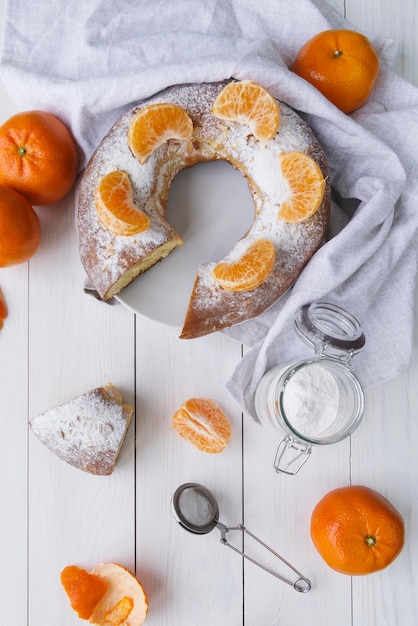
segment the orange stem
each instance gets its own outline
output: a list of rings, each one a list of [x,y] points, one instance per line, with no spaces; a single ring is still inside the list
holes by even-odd
[[[368,536],[365,537],[366,544],[370,547],[371,547],[375,546],[377,542],[376,537],[368,535]]]

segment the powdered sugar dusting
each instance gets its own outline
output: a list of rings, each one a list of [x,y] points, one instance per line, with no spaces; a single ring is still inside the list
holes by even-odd
[[[254,202],[255,212],[254,223],[248,232],[221,261],[232,261],[238,259],[255,239],[262,237],[271,240],[276,250],[276,263],[272,275],[257,289],[250,292],[228,293],[216,283],[211,273],[215,263],[204,264],[200,267],[189,309],[204,312],[204,317],[198,323],[210,332],[259,314],[290,286],[323,239],[329,212],[329,183],[321,207],[314,216],[301,224],[289,225],[278,219],[279,206],[288,196],[289,190],[280,169],[279,153],[297,150],[311,154],[318,162],[325,176],[328,172],[324,155],[310,128],[285,103],[280,103],[281,119],[279,129],[275,137],[267,142],[257,142],[246,125],[218,119],[211,114],[212,104],[226,83],[207,84],[176,86],[163,91],[123,115],[115,124],[94,155],[81,184],[79,212],[80,254],[88,274],[95,284],[102,283],[102,291],[129,269],[133,262],[150,254],[165,240],[175,235],[165,220],[164,215],[169,187],[176,174],[182,169],[203,161],[226,160],[247,179]],[[106,231],[98,223],[94,208],[94,191],[100,177],[115,168],[128,171],[138,205],[151,218],[151,228],[143,233],[130,237],[117,237]],[[127,141],[128,124],[140,107],[157,102],[172,102],[187,111],[194,124],[193,136],[185,141],[172,140],[157,149],[142,166],[131,154]]]
[[[95,474],[110,474],[114,467],[118,454],[131,420],[133,412],[132,407],[123,403],[120,394],[112,385],[108,385],[87,392],[63,404],[33,418],[30,422],[32,430],[42,443],[63,460],[80,469]]]

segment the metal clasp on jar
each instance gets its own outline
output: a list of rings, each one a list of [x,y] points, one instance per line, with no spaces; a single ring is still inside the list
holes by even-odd
[[[309,443],[302,443],[293,439],[293,437],[288,436],[281,439],[278,445],[273,465],[277,473],[283,473],[289,475],[295,475],[307,461],[312,451],[312,445]]]

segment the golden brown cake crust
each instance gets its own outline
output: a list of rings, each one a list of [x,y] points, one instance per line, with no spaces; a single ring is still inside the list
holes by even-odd
[[[222,260],[228,260],[231,254],[236,256],[258,237],[267,237],[275,244],[276,260],[272,274],[255,290],[239,293],[226,291],[213,279],[212,270],[216,263],[202,264],[198,271],[180,338],[194,338],[228,327],[259,315],[290,287],[323,240],[329,219],[330,195],[329,173],[323,150],[308,125],[287,105],[280,102],[281,122],[276,136],[268,142],[257,142],[246,126],[215,118],[211,113],[212,104],[228,81],[219,83],[206,83],[171,87],[124,113],[116,122],[93,155],[80,184],[78,223],[81,261],[100,296],[105,299],[118,292],[149,266],[161,257],[183,243],[181,237],[171,229],[164,217],[170,186],[178,171],[202,161],[225,160],[238,170],[247,180],[254,202],[254,223],[246,234]],[[277,219],[278,209],[287,192],[278,162],[278,154],[298,150],[311,155],[318,163],[326,180],[324,199],[318,211],[306,221],[298,224],[287,224]],[[129,237],[117,237],[106,231],[97,220],[94,204],[95,189],[101,177],[113,169],[129,171],[138,204],[150,217],[153,230]],[[191,138],[183,141],[173,140],[159,147],[142,166],[131,153],[127,143],[127,134],[130,121],[141,107],[158,102],[171,102],[185,109],[193,121],[194,129]]]

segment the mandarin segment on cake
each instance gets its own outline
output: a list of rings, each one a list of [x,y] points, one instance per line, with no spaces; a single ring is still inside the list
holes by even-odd
[[[220,119],[229,120],[248,125],[255,138],[260,141],[267,141],[273,138],[278,131],[280,120],[280,108],[278,102],[260,85],[253,81],[247,80],[242,80],[244,81],[228,83],[217,97],[212,108],[212,114]]]
[[[191,136],[193,132],[193,123],[184,109],[179,106],[168,103],[159,103],[146,106],[138,111],[130,122],[128,132],[128,144],[132,152],[142,165],[152,153],[161,145],[172,139],[184,140]]]
[[[275,99],[261,86],[251,81],[227,81],[170,87],[123,113],[100,144],[91,159],[80,184],[78,223],[81,260],[100,297],[105,300],[119,292],[150,267],[183,244],[182,236],[174,231],[164,218],[171,183],[179,171],[204,161],[225,160],[241,173],[247,182],[254,202],[254,220],[249,230],[224,257],[215,262],[204,262],[198,268],[180,338],[194,338],[228,327],[259,315],[290,287],[324,239],[329,217],[330,187],[326,158],[310,127],[286,104]],[[135,235],[121,236],[111,233],[98,220],[94,200],[97,188],[103,178],[115,170],[126,172],[132,185],[134,203],[149,219],[149,228]],[[133,154],[133,130],[142,118],[160,109],[174,106],[181,119],[192,123],[175,138],[165,133],[162,144],[154,136],[156,121],[149,138],[153,147],[145,157],[145,150]],[[274,251],[267,263],[251,253],[261,240]],[[219,269],[254,277],[248,281],[234,278],[232,282],[219,280]],[[257,119],[265,127],[267,119],[267,131],[256,131]],[[244,102],[240,104],[239,93],[244,94]],[[225,197],[225,211],[229,205]]]
[[[89,391],[78,396],[31,419],[30,424],[32,431],[44,445],[62,460],[79,469],[95,475],[110,475],[113,471],[133,415],[133,407],[124,402],[121,393],[109,382],[104,386]]]
[[[128,236],[137,234],[149,228],[150,224],[150,220],[140,209],[135,206],[133,199],[133,191],[129,176],[126,172],[119,170],[115,170],[110,172],[102,178],[96,190],[95,203],[98,219],[105,229],[116,235]]]
[[[289,186],[288,196],[281,204],[278,214],[278,218],[288,223],[300,223],[310,218],[318,209],[323,199],[325,187],[325,180],[319,166],[314,159],[302,152],[296,151],[280,154],[280,166],[285,180]]]
[[[226,261],[219,264],[213,268],[212,273],[216,280],[225,290],[235,292],[252,291],[262,284],[271,273],[274,266],[276,255],[275,249],[273,244],[270,240],[264,239],[257,239],[244,250],[242,254],[235,260]]]

